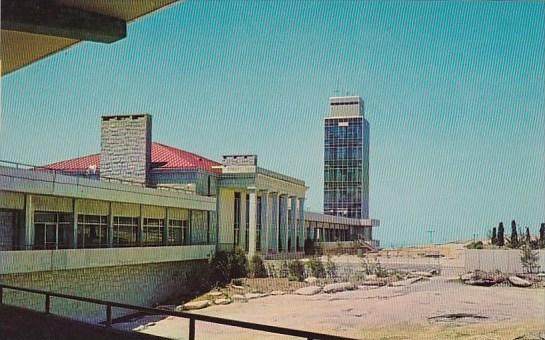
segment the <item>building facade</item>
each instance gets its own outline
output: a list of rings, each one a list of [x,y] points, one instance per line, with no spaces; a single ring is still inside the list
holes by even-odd
[[[369,219],[369,124],[364,115],[364,102],[360,97],[354,96],[347,97],[330,97],[330,115],[324,119],[325,128],[324,151],[324,205],[323,210],[325,214],[360,219]]]

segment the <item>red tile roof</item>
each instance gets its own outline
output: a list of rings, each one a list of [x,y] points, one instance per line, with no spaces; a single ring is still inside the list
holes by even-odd
[[[152,169],[198,169],[211,172],[218,172],[218,169],[211,168],[222,164],[193,153],[158,143],[152,143]],[[90,155],[46,165],[45,167],[51,169],[65,171],[85,171],[91,166],[96,166],[96,169],[100,169],[100,153]]]

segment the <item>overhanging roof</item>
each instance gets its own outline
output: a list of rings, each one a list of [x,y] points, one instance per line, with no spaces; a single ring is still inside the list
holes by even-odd
[[[91,41],[109,43],[122,39],[126,36],[126,23],[178,1],[179,0],[2,0],[1,41],[1,75],[7,74],[73,45],[81,41]]]
[[[380,226],[380,221],[376,219],[364,219],[350,218],[339,216],[329,215],[320,213],[312,212],[305,212],[305,220],[310,221],[341,224],[353,226],[376,227]]]

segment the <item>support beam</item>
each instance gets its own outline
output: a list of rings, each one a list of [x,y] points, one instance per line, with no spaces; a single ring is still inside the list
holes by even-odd
[[[34,245],[34,235],[35,237],[34,228],[34,211],[33,204],[32,195],[28,194],[25,197],[25,220],[24,241],[25,249],[29,250],[33,249]]]
[[[288,230],[289,230],[288,236],[289,252],[296,251],[297,247],[297,197],[293,196],[290,196],[290,207],[289,226]]]
[[[261,195],[261,231],[260,235],[261,239],[260,241],[261,247],[261,253],[266,255],[269,248],[269,235],[270,223],[269,208],[270,204],[269,195],[267,191],[263,191]]]
[[[256,225],[257,215],[257,198],[256,193],[254,189],[249,192],[249,232],[248,239],[249,243],[248,252],[248,257],[251,258],[256,253],[257,229]]]
[[[298,234],[297,232],[298,238],[298,244],[297,242],[298,251],[300,251],[304,249],[304,243],[306,238],[305,225],[305,218],[304,208],[305,198],[299,198],[298,203]]]
[[[271,212],[269,236],[269,251],[274,253],[278,253],[278,243],[279,221],[279,196],[277,192],[273,192],[271,195]]]
[[[76,203],[76,199],[72,199],[72,214],[73,212],[72,221],[72,233],[71,237],[72,239],[72,243],[71,245],[73,249],[77,249],[78,247],[78,217]]]
[[[282,252],[289,252],[288,245],[288,227],[289,229],[288,222],[288,196],[283,193],[280,197],[280,224],[279,228],[280,232],[279,242],[282,246]]]
[[[126,37],[126,22],[121,19],[79,9],[56,4],[50,1],[38,0],[3,0],[1,4],[2,19],[1,26],[2,30],[7,30],[25,32],[88,41],[107,43],[111,43]]]

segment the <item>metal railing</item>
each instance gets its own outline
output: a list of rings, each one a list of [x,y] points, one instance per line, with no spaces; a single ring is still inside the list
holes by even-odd
[[[300,330],[276,326],[260,324],[217,317],[190,313],[186,312],[171,311],[154,308],[102,300],[59,293],[56,293],[42,290],[13,286],[0,283],[0,305],[3,305],[3,294],[6,289],[39,294],[45,296],[44,314],[51,314],[51,297],[67,299],[105,306],[106,319],[105,326],[108,328],[112,326],[112,309],[113,307],[131,310],[150,315],[165,315],[189,319],[189,325],[188,334],[190,340],[195,340],[195,323],[198,321],[236,327],[252,330],[296,337],[308,339],[347,340],[354,340],[354,338],[343,337],[339,336]]]
[[[21,170],[26,170],[49,173],[75,177],[91,180],[104,181],[110,183],[115,183],[131,185],[146,188],[168,191],[183,192],[189,194],[195,194],[194,191],[182,188],[169,186],[167,185],[151,186],[143,182],[117,178],[99,175],[99,173],[85,173],[83,169],[72,171],[68,171],[50,168],[46,166],[38,166],[22,163],[3,160],[0,160],[0,166],[4,166]]]

